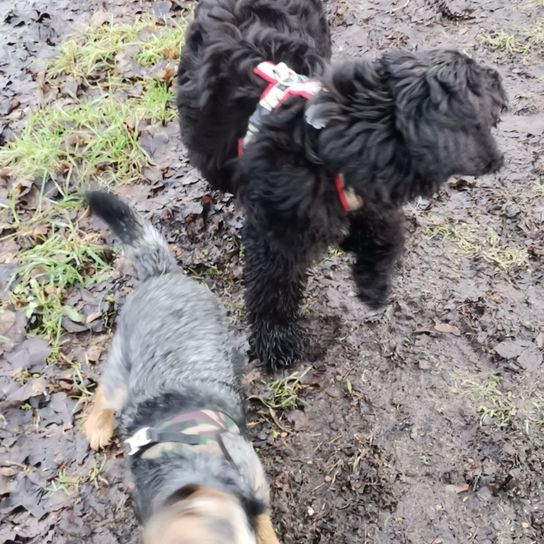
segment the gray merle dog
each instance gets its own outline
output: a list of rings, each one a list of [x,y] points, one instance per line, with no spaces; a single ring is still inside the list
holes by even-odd
[[[270,520],[268,488],[262,466],[252,446],[244,434],[245,416],[240,385],[240,373],[244,360],[229,332],[223,309],[207,288],[184,275],[177,265],[165,241],[153,227],[113,194],[89,191],[87,198],[93,212],[104,220],[118,237],[135,266],[140,283],[123,307],[101,380],[85,424],[85,434],[94,449],[106,446],[114,435],[114,414],[118,412],[120,434],[128,448],[129,465],[133,480],[136,511],[144,525],[144,543],[155,544],[271,544],[277,542]]]
[[[320,0],[200,0],[182,51],[178,75],[178,102],[182,137],[192,162],[215,188],[238,194],[247,216],[244,229],[246,302],[251,331],[250,341],[256,355],[272,367],[289,365],[303,354],[303,339],[297,320],[308,267],[333,244],[354,254],[353,275],[360,300],[374,308],[387,302],[392,273],[403,246],[403,204],[419,196],[429,196],[452,175],[481,175],[499,170],[504,160],[491,132],[508,100],[497,72],[454,50],[385,53],[376,59],[363,58],[329,64],[331,51],[329,31]]]

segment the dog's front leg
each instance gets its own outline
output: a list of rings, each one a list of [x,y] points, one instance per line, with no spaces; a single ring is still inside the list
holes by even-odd
[[[295,243],[289,250],[273,249],[265,239],[261,238],[248,221],[245,228],[244,235],[245,251],[246,255],[244,272],[246,307],[251,328],[250,345],[255,355],[272,369],[288,366],[301,357],[303,352],[303,342],[302,333],[297,323],[299,307],[305,284],[305,274],[307,263],[303,253],[298,252]]]
[[[93,403],[87,414],[84,424],[84,433],[92,449],[101,449],[108,445],[113,437],[115,426],[115,413],[121,410],[128,396],[129,367],[123,357],[121,346],[121,337],[118,333],[113,339],[100,383],[94,396]]]
[[[350,233],[341,245],[344,250],[354,252],[356,257],[353,267],[353,275],[358,291],[359,298],[371,308],[378,308],[386,303],[391,284],[391,279],[395,264],[404,246],[404,220],[402,208],[384,210],[367,208],[352,216],[350,220]]]

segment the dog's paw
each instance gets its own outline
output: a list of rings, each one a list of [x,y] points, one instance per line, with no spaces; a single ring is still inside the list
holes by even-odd
[[[358,298],[372,310],[376,310],[386,305],[388,301],[390,290],[390,283],[376,283],[374,284],[367,284],[362,286],[358,285]]]
[[[99,387],[96,393],[92,407],[89,412],[83,426],[83,430],[89,444],[92,449],[96,450],[104,448],[111,442],[115,428],[115,418],[113,410],[106,408],[105,400],[103,390]]]
[[[99,413],[93,409],[90,413],[85,422],[83,427],[84,433],[90,446],[94,450],[98,450],[106,447],[111,442],[114,432],[115,424],[114,413],[110,410],[105,410]]]
[[[288,367],[301,358],[304,351],[304,345],[302,332],[298,326],[291,325],[287,326],[273,325],[269,323],[262,323],[255,327],[250,340],[251,349],[254,355],[268,366],[271,371]]]

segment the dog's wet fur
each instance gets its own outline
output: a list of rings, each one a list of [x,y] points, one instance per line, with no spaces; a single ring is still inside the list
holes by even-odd
[[[261,544],[276,542],[269,520],[269,495],[263,468],[252,446],[244,434],[245,414],[239,376],[245,361],[228,326],[223,308],[207,288],[186,276],[177,265],[165,241],[153,227],[131,208],[112,194],[89,191],[87,198],[93,212],[110,226],[134,264],[141,283],[123,306],[94,403],[85,424],[85,432],[93,448],[103,447],[111,440],[114,430],[114,411],[118,416],[119,435],[124,440],[143,427],[156,425],[179,413],[201,408],[228,414],[243,432],[225,434],[222,442],[228,453],[228,460],[221,456],[204,454],[190,447],[178,448],[153,459],[138,455],[129,456],[129,466],[134,485],[134,497],[137,513],[144,526],[144,541],[149,544],[248,544],[256,542],[256,534],[267,533]]]
[[[431,196],[452,174],[478,176],[499,170],[504,160],[491,133],[508,101],[498,73],[457,51],[389,52],[376,59],[363,58],[329,65],[331,50],[329,32],[320,0],[200,0],[186,35],[178,75],[178,100],[182,137],[193,165],[197,166],[213,187],[239,195],[247,218],[244,231],[246,300],[253,352],[272,367],[287,366],[303,354],[303,342],[297,319],[308,266],[334,243],[354,254],[353,275],[360,299],[372,308],[380,307],[387,301],[394,267],[404,244],[402,204],[419,196]],[[321,80],[325,89],[309,101],[295,96],[273,112],[238,159],[236,142],[245,135],[249,120],[266,85],[252,70],[262,61],[283,62],[298,73]],[[341,172],[347,185],[363,200],[363,208],[347,215],[342,208],[333,180]],[[304,119],[311,106],[313,119],[324,128],[315,131]]]

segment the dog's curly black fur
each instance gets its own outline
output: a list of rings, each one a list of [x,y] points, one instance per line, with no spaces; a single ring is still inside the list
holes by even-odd
[[[353,273],[360,298],[371,307],[380,307],[387,299],[393,266],[403,246],[402,204],[418,196],[429,196],[453,174],[477,176],[498,170],[504,161],[491,133],[508,101],[498,73],[458,52],[444,49],[420,53],[396,52],[385,54],[377,60],[363,59],[330,65],[330,36],[319,0],[200,0],[180,60],[178,98],[182,135],[192,161],[214,187],[238,194],[247,213],[244,233],[246,300],[251,329],[251,343],[257,356],[274,367],[288,365],[302,355],[303,344],[296,317],[304,288],[306,268],[331,244],[338,244],[355,255]],[[295,96],[274,111],[238,159],[236,142],[245,135],[250,118],[266,85],[252,70],[261,61],[284,62],[298,73],[322,80],[324,90],[310,101]],[[347,185],[364,200],[362,210],[345,215],[334,184],[335,174],[342,173]],[[309,107],[325,128],[315,131],[304,119]]]

